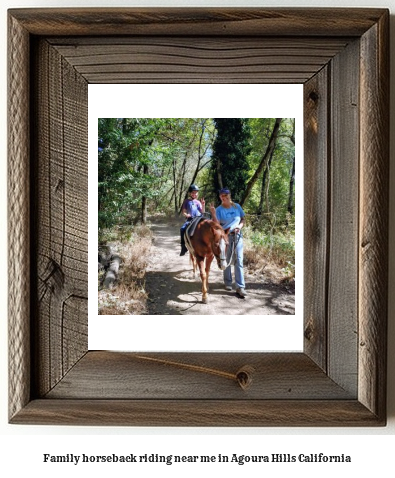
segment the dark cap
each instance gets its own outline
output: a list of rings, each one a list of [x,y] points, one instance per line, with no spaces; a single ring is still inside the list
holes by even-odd
[[[188,192],[197,191],[199,191],[199,187],[197,185],[193,184],[188,188]]]
[[[219,190],[219,195],[224,194],[230,194],[230,190],[227,188],[223,188]]]

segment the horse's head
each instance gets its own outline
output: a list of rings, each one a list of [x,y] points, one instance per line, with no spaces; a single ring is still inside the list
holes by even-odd
[[[217,225],[213,225],[212,229],[213,233],[213,238],[212,249],[217,261],[218,266],[220,270],[225,270],[227,265],[226,257],[226,253],[229,243],[228,237],[229,229],[224,231],[221,226]]]

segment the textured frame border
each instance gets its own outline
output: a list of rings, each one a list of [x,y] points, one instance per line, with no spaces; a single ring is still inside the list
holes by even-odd
[[[388,214],[389,103],[389,12],[382,9],[54,9],[9,10],[9,162],[9,398],[10,423],[101,425],[306,426],[381,426],[386,424],[386,354]],[[322,339],[314,334],[314,317],[305,316],[305,336],[307,342],[315,335],[314,347],[307,343],[305,354],[251,356],[232,354],[222,363],[222,357],[168,355],[166,371],[158,366],[147,381],[161,380],[168,375],[169,364],[177,362],[190,372],[197,363],[207,361],[206,371],[232,368],[236,389],[222,396],[214,394],[193,400],[190,395],[146,398],[136,397],[127,389],[126,395],[110,396],[93,391],[98,382],[92,379],[90,393],[85,393],[86,383],[81,385],[81,377],[91,376],[100,367],[107,374],[122,370],[126,359],[128,371],[122,379],[133,383],[133,369],[139,370],[139,356],[87,351],[68,372],[68,389],[63,380],[43,393],[37,393],[36,374],[32,362],[32,352],[37,345],[35,322],[31,320],[31,310],[35,300],[34,282],[35,268],[32,259],[32,225],[31,116],[32,97],[35,93],[31,70],[31,38],[62,37],[66,40],[83,35],[110,38],[116,35],[164,35],[171,37],[193,35],[201,37],[297,38],[309,43],[315,38],[336,39],[342,37],[359,39],[358,48],[350,53],[358,62],[359,112],[358,129],[354,131],[358,138],[358,176],[357,182],[358,224],[357,265],[352,272],[358,278],[357,347],[351,353],[357,360],[357,391],[351,391],[343,384],[338,384],[315,351],[322,348]],[[274,373],[280,375],[270,396],[261,396],[258,372],[258,387],[247,395],[237,387],[250,369],[238,373],[239,366],[247,361],[260,370],[271,366]],[[302,374],[301,392],[296,398],[286,399],[280,390],[300,380]],[[309,103],[316,103],[317,96],[310,82],[306,90],[306,129],[311,118]],[[339,106],[340,113],[335,109],[328,125],[330,136],[336,129],[334,123],[342,110]],[[340,332],[329,327],[325,331],[334,344]],[[330,288],[337,278],[329,277],[326,285]],[[308,386],[316,390],[318,397],[308,391]],[[312,84],[320,83],[320,71]],[[278,364],[286,365],[285,373]],[[215,390],[217,381],[209,385]],[[114,359],[114,369],[110,363]]]

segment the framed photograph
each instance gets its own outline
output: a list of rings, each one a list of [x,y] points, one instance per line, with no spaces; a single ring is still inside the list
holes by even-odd
[[[88,86],[89,128],[89,265],[88,348],[92,350],[149,351],[303,351],[303,84],[253,84],[246,93],[244,84],[96,84]],[[180,255],[180,227],[189,223],[181,212],[183,199],[191,183],[199,189],[193,195],[205,201],[205,217],[211,204],[220,205],[213,178],[218,165],[216,158],[225,150],[222,163],[225,167],[230,154],[233,159],[240,145],[243,151],[224,172],[222,181],[232,186],[232,200],[243,208],[246,214],[240,245],[244,250],[244,266],[241,270],[249,297],[242,301],[234,281],[227,291],[217,260],[213,260],[209,272],[209,292],[205,304],[202,299],[202,283],[198,269],[193,276],[190,254]],[[248,167],[251,194],[246,195],[244,172]],[[240,335],[240,319],[245,329],[254,330],[253,334]],[[97,243],[100,251],[99,274],[97,263]],[[239,133],[228,137],[228,129]],[[185,327],[186,315],[192,322]],[[226,149],[221,146],[226,136]],[[115,261],[107,259],[112,253]],[[268,178],[265,188],[263,177]],[[93,300],[98,293],[98,303]],[[266,170],[265,161],[271,166]]]
[[[385,9],[288,9],[243,8],[81,9],[15,9],[9,11],[8,51],[9,180],[9,422],[17,424],[161,426],[380,426],[386,425],[386,361],[389,140],[389,12]],[[304,218],[303,223],[303,351],[226,350],[124,351],[89,349],[88,339],[88,86],[102,84],[239,85],[300,84],[303,91]],[[254,329],[239,320],[239,336],[257,335]],[[190,333],[200,328],[198,317]],[[177,326],[167,333],[177,335]]]

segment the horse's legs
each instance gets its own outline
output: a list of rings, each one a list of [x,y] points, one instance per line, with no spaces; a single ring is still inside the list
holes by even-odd
[[[206,257],[205,269],[206,275],[206,292],[210,291],[209,290],[209,275],[211,264],[214,258],[214,255],[212,255]],[[206,301],[207,302],[208,298]]]
[[[200,273],[200,275],[202,283],[202,301],[203,303],[207,303],[208,299],[207,298],[207,287],[206,276],[207,276],[205,268],[205,261],[204,257],[198,256],[196,258]]]
[[[208,300],[208,282],[210,267],[214,256],[213,255],[205,258],[206,259],[202,258],[197,259],[199,267],[202,284],[202,302],[207,304]]]
[[[195,279],[196,273],[197,265],[195,256],[192,254],[190,254],[190,258],[192,262],[193,270],[193,276]]]

